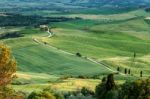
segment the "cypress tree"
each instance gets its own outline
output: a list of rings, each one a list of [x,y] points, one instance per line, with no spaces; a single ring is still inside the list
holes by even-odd
[[[127,69],[125,67],[124,73],[127,74]]]
[[[118,73],[120,71],[120,67],[118,67],[117,69]]]
[[[143,77],[143,71],[140,72],[140,77]]]
[[[128,73],[129,74],[131,74],[131,70],[129,68]]]

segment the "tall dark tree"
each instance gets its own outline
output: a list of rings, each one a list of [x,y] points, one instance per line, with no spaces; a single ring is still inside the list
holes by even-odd
[[[136,52],[134,52],[134,58],[136,58]]]
[[[131,74],[131,70],[129,68],[128,70],[128,74]]]
[[[102,81],[102,83],[101,83],[97,86],[96,87],[95,93],[96,95],[96,99],[117,99],[118,93],[116,90],[117,88],[114,80],[114,76],[115,75],[111,74],[107,76],[107,80],[105,82],[105,77]],[[111,96],[110,97],[110,98],[107,97]]]
[[[103,83],[105,83],[107,79],[105,78],[107,77],[103,77],[102,82]]]
[[[143,71],[140,72],[140,77],[143,77]]]
[[[108,91],[114,88],[116,85],[115,86],[114,76],[115,75],[112,74],[108,75],[106,85],[107,92]]]
[[[125,68],[124,73],[127,74],[127,68]]]
[[[120,72],[120,67],[117,67],[117,71]]]
[[[134,66],[136,57],[137,57],[137,53],[135,51],[133,54],[133,60],[131,62],[131,66]]]

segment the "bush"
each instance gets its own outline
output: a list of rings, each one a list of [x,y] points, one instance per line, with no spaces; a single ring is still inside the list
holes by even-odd
[[[120,99],[150,99],[150,79],[145,79],[147,80],[137,80],[133,82],[127,82],[124,84],[122,86],[121,92],[119,96]]]
[[[81,93],[85,96],[90,95],[94,95],[94,92],[93,91],[88,89],[89,88],[84,87],[81,89]]]
[[[81,90],[75,91],[64,93],[64,98],[62,99],[95,99],[95,95],[93,91],[88,89],[88,88],[83,87]]]
[[[56,97],[54,95],[47,91],[44,91],[40,92],[33,92],[29,95],[27,99],[56,99]]]
[[[83,75],[79,75],[78,78],[82,79],[86,79],[90,77],[88,77]]]
[[[139,79],[140,80],[136,80],[132,82],[127,82],[122,85],[123,86],[117,87],[116,85],[113,78],[113,74],[109,74],[111,75],[108,75],[107,79],[105,78],[103,78],[102,83],[100,83],[97,87],[96,85],[95,94],[97,99],[150,99],[150,78],[145,80]]]
[[[24,81],[14,80],[10,83],[13,85],[26,85],[31,83],[28,81]]]
[[[56,99],[63,99],[63,95],[62,94],[57,92],[53,90],[49,87],[46,88],[42,91],[44,91],[48,92],[54,95]]]
[[[108,91],[105,97],[105,99],[118,99],[118,97],[119,95],[117,90],[112,90]]]
[[[25,98],[25,94],[21,92],[16,92],[11,88],[8,87],[4,87],[0,89],[0,99],[24,99]]]
[[[76,53],[76,56],[81,57],[83,56],[79,53]]]

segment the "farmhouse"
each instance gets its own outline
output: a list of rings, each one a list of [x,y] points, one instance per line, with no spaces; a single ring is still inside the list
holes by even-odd
[[[40,25],[39,27],[41,30],[48,31],[49,27],[46,25]]]
[[[145,19],[150,20],[150,17],[146,17]]]

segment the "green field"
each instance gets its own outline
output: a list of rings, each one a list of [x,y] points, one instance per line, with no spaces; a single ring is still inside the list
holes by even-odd
[[[94,89],[95,85],[100,82],[99,78],[98,80],[91,79],[94,76],[98,76],[100,79],[104,76],[113,72],[116,72],[118,66],[122,69],[120,71],[115,78],[120,84],[126,80],[131,80],[139,78],[140,71],[143,71],[143,77],[149,77],[150,73],[149,63],[150,55],[150,25],[148,20],[145,20],[145,18],[150,16],[150,13],[148,13],[143,10],[137,10],[116,14],[108,15],[92,14],[94,15],[84,13],[82,14],[63,14],[59,16],[72,17],[81,17],[82,19],[63,22],[55,22],[49,23],[49,27],[52,27],[52,31],[54,34],[54,36],[50,38],[47,37],[48,33],[37,28],[31,27],[13,27],[3,28],[0,30],[0,34],[10,32],[14,32],[18,31],[19,33],[23,34],[23,37],[3,39],[1,41],[9,46],[12,50],[12,55],[16,58],[18,65],[17,78],[14,82],[28,83],[29,84],[18,85],[14,85],[15,90],[19,90],[24,89],[24,91],[29,92],[33,91],[35,89],[40,90],[45,87],[50,86],[55,89],[62,90],[74,90],[80,87],[86,86],[90,84],[91,89]],[[124,68],[131,69],[131,75],[124,75]],[[79,76],[85,76],[91,78],[82,80],[84,79],[75,78]],[[62,80],[61,82],[60,78],[66,76],[70,77],[66,81]],[[76,81],[81,81],[82,85],[76,84]],[[80,53],[83,57],[76,56],[76,53]],[[133,56],[136,52],[136,57],[133,63]],[[60,14],[52,14],[49,16],[55,16]],[[94,82],[93,86],[90,82]],[[71,75],[74,77],[70,79]],[[72,89],[72,82],[74,86]]]
[[[7,40],[6,43],[7,44],[12,47],[13,53],[13,54],[18,62],[18,69],[19,71],[28,72],[43,73],[43,71],[47,74],[57,74],[79,75],[86,75],[102,74],[108,73],[111,72],[104,67],[105,66],[98,65],[94,63],[90,62],[83,58],[81,58],[71,55],[69,55],[51,47],[47,45],[47,46],[42,44],[38,44],[31,39],[29,38],[18,38],[20,39]],[[84,69],[87,68],[86,70]],[[29,58],[31,59],[28,59]]]

